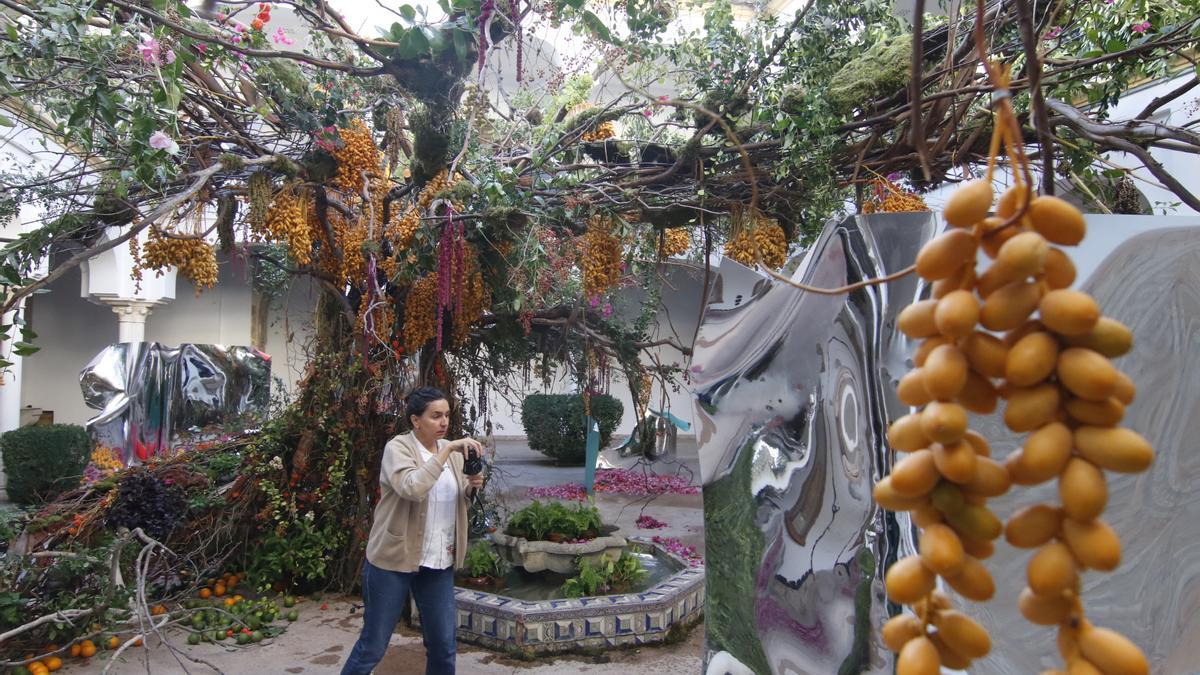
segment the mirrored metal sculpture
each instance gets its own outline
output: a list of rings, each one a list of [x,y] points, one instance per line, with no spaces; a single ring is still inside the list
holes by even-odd
[[[894,328],[898,311],[928,292],[914,276],[840,295],[811,294],[758,276],[726,260],[716,280],[695,346],[691,369],[705,506],[707,587],[707,669],[709,673],[892,673],[893,657],[879,640],[878,629],[899,606],[887,602],[881,578],[888,565],[915,550],[914,531],[907,517],[883,512],[871,501],[871,486],[894,461],[884,437],[889,420],[910,411],[895,397],[895,383],[907,369],[914,345]],[[1200,437],[1200,416],[1192,414],[1200,397],[1200,379],[1188,375],[1186,364],[1200,360],[1200,341],[1195,338],[1200,308],[1200,219],[1106,216],[1089,218],[1089,237],[1073,254],[1079,273],[1078,285],[1093,294],[1108,313],[1132,327],[1138,344],[1134,352],[1116,363],[1138,383],[1139,397],[1125,420],[1159,450],[1155,466],[1145,475],[1113,477],[1106,519],[1120,532],[1126,553],[1120,576],[1084,584],[1090,615],[1133,638],[1150,654],[1157,672],[1185,672],[1200,660],[1200,580],[1192,551],[1200,537],[1200,503],[1188,494],[1200,478],[1200,454],[1189,451],[1188,440]],[[932,214],[883,214],[855,217],[826,228],[792,278],[828,289],[905,269],[941,225]],[[971,608],[992,631],[993,651],[975,672],[1026,673],[1048,668],[1055,651],[1053,630],[1028,624],[1015,610],[1028,553],[1000,544],[988,565],[997,579],[997,599]],[[1052,483],[1037,490],[1023,487],[992,503],[1002,517],[1055,491]],[[992,419],[980,418],[971,424],[989,437],[999,458],[1019,442]]]
[[[113,344],[99,353],[81,372],[80,382],[86,404],[100,412],[85,425],[97,444],[114,450],[126,465],[142,463],[153,456],[168,453],[181,444],[218,434],[223,426],[258,419],[267,411],[270,394],[270,357],[252,347],[187,344],[172,348],[153,342]]]

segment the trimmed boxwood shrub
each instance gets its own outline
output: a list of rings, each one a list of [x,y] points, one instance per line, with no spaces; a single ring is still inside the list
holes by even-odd
[[[521,419],[530,447],[565,464],[582,464],[586,456],[586,434],[583,402],[581,394],[532,394],[523,399]],[[616,426],[622,418],[623,406],[620,401],[610,395],[592,395],[590,405],[592,415],[600,425],[600,448],[607,445]]]
[[[11,501],[24,505],[44,503],[65,490],[77,485],[90,456],[91,440],[84,428],[77,425],[54,424],[43,426],[29,426],[16,429],[0,435],[0,450],[7,482],[6,490]]]

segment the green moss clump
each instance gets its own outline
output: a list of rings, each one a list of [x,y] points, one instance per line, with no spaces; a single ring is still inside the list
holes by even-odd
[[[826,93],[827,99],[838,111],[848,112],[858,105],[887,96],[905,87],[909,83],[912,45],[912,35],[904,34],[877,43],[858,57],[846,63],[833,78]]]

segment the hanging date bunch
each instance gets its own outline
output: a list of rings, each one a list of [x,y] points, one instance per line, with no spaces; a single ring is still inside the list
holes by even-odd
[[[724,255],[748,267],[752,267],[759,261],[765,268],[780,269],[787,261],[788,246],[786,237],[778,222],[756,211],[736,205],[731,210],[731,236],[724,249]]]
[[[914,356],[915,369],[899,380],[900,401],[921,410],[897,419],[888,430],[889,445],[905,455],[875,487],[876,500],[888,510],[908,511],[920,531],[919,554],[895,562],[886,574],[887,595],[915,612],[894,617],[884,626],[883,641],[898,654],[898,675],[934,675],[944,666],[962,669],[991,650],[989,633],[935,588],[938,576],[967,599],[984,602],[994,596],[994,583],[983,563],[1001,534],[1012,545],[1036,550],[1027,567],[1027,585],[1018,596],[1019,611],[1032,623],[1056,627],[1064,668],[1050,673],[1148,674],[1147,658],[1129,639],[1088,619],[1081,592],[1084,571],[1113,572],[1122,560],[1119,537],[1101,517],[1107,501],[1106,472],[1135,473],[1148,469],[1155,453],[1142,435],[1118,425],[1134,396],[1133,382],[1109,362],[1132,349],[1131,331],[1108,316],[1088,294],[1070,289],[1076,270],[1063,248],[1079,244],[1087,233],[1082,213],[1061,199],[1035,194],[1017,123],[1007,96],[997,96],[996,122],[986,178],[962,184],[948,200],[944,215],[951,229],[927,244],[918,254],[915,271],[932,285],[932,298],[904,308],[897,321],[902,333],[922,341]],[[981,435],[968,429],[967,412],[990,414],[1004,398],[1004,424],[1016,434],[1027,434],[1020,449],[997,462]],[[987,499],[1006,493],[1012,485],[1034,485],[1057,479],[1059,501],[1026,506],[1004,523],[987,507]],[[993,204],[992,176],[1002,146],[1013,169],[1012,186]],[[989,64],[993,85],[1007,92],[1008,72]],[[979,248],[993,261],[980,271],[975,264]]]
[[[312,232],[307,211],[310,197],[299,181],[283,186],[270,205],[263,220],[262,233],[265,237],[273,241],[286,243],[290,256],[300,266],[308,265],[312,250]]]
[[[623,271],[622,257],[623,249],[621,238],[613,232],[614,223],[613,219],[596,214],[589,218],[587,231],[582,237],[580,265],[583,272],[583,288],[585,297],[591,298],[598,297],[617,285],[621,278]]]
[[[905,189],[893,181],[891,177],[885,178],[879,177],[870,182],[870,195],[864,202],[862,206],[862,213],[929,212],[929,208],[922,197],[916,193]]]
[[[680,255],[687,252],[691,246],[691,242],[688,230],[685,228],[669,228],[662,231],[661,242],[659,248],[659,258],[666,258]]]

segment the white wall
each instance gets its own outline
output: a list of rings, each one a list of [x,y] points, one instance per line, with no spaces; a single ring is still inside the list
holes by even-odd
[[[198,296],[190,282],[181,275],[177,278],[175,300],[155,308],[147,320],[145,339],[173,346],[183,343],[234,345],[250,345],[251,327],[251,298],[247,262],[239,257],[219,256],[219,280],[216,286],[205,290]],[[145,276],[152,276],[154,272],[146,271]]]
[[[319,285],[307,277],[294,277],[288,292],[273,301],[268,316],[266,352],[271,356],[272,376],[281,380],[288,391],[294,391],[296,384],[303,375],[314,333],[312,322],[320,290]]]
[[[84,404],[79,383],[80,372],[98,352],[117,340],[117,316],[107,307],[94,304],[80,297],[80,271],[76,268],[49,285],[49,293],[33,295],[29,300],[33,328],[38,336],[35,343],[41,350],[24,359],[22,377],[22,407],[32,406],[55,411],[55,422],[83,424],[96,413]]]

